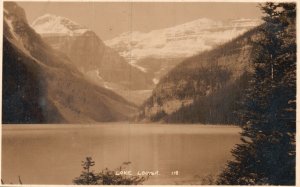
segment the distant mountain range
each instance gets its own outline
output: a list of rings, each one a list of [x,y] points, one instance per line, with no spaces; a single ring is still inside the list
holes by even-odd
[[[90,79],[99,84],[107,88],[114,90],[114,88],[120,88],[134,90],[141,90],[153,88],[153,82],[143,71],[131,65],[115,51],[105,45],[102,41],[96,34],[96,33],[89,29],[76,23],[70,19],[50,14],[46,14],[36,19],[31,25],[35,30],[38,33],[42,36],[44,40],[54,48],[66,54],[80,71]]]
[[[238,104],[242,97],[243,92],[247,87],[249,74],[252,70],[250,62],[252,50],[251,41],[255,36],[257,26],[262,22],[258,20],[245,19],[222,21],[216,21],[204,18],[173,27],[144,33],[135,31],[122,34],[115,38],[104,42],[91,30],[67,18],[47,14],[36,19],[30,26],[27,22],[24,10],[15,3],[4,2],[3,62],[3,123],[91,123],[107,121],[118,121],[127,120],[136,115],[138,110],[136,106],[144,102],[138,113],[139,120],[150,121],[161,121],[173,123],[239,123],[233,111],[239,108]]]
[[[259,24],[260,20],[245,19],[221,21],[216,21],[204,18],[169,28],[151,31],[147,33],[138,32],[138,31],[124,33],[117,37],[104,42],[92,31],[84,26],[78,24],[70,19],[50,14],[46,14],[33,21],[32,26],[43,38],[48,43],[54,48],[63,52],[69,56],[76,67],[94,83],[105,87],[119,93],[126,98],[131,101],[139,104],[147,98],[154,85],[158,83],[161,78],[184,59],[200,52],[211,49],[238,36]]]
[[[110,40],[104,41],[107,45],[114,49],[129,62],[142,70],[151,74],[155,83],[157,83],[161,77],[174,67],[185,58],[190,57],[204,51],[210,50],[220,45],[233,39],[251,29],[259,25],[262,21],[255,19],[244,19],[221,21],[217,21],[205,18],[201,18],[187,23],[168,28],[146,32],[133,31],[124,33]]]
[[[75,67],[73,62],[64,54],[54,49],[44,42],[43,38],[32,29],[27,22],[24,10],[15,3],[11,2],[4,2],[4,9],[3,48],[3,82],[2,123],[91,123],[107,121],[115,121],[126,120],[136,112],[136,107],[115,93],[105,88],[96,85],[87,80],[86,76]],[[72,28],[72,24],[67,23],[68,27]],[[89,36],[93,33],[85,33]]]

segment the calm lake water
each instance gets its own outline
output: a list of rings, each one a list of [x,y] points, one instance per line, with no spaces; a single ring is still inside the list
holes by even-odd
[[[20,176],[24,184],[72,184],[72,179],[80,175],[82,169],[81,162],[87,156],[91,156],[97,164],[93,168],[96,172],[105,168],[113,169],[118,168],[122,163],[128,161],[132,162],[127,169],[132,171],[134,174],[139,171],[159,171],[160,176],[153,176],[144,184],[199,184],[201,178],[210,175],[217,175],[224,166],[227,160],[231,158],[230,150],[239,142],[239,136],[240,129],[236,127],[199,125],[175,125],[139,124],[103,124],[99,125],[5,125],[2,129],[2,178],[5,183],[18,183],[18,176]],[[178,175],[171,175],[171,171],[179,171]]]

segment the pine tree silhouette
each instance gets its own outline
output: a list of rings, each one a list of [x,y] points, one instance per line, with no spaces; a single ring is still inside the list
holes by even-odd
[[[295,185],[295,144],[296,122],[296,31],[295,27],[296,11],[296,3],[267,3],[260,6],[265,15],[263,18],[265,22],[261,27],[259,32],[256,37],[253,49],[254,58],[253,63],[255,71],[252,79],[250,83],[250,87],[247,91],[246,98],[244,103],[245,109],[240,113],[244,124],[241,139],[243,143],[236,146],[232,153],[235,159],[229,162],[226,169],[221,174],[218,181],[219,184],[256,185],[266,184],[275,185]]]

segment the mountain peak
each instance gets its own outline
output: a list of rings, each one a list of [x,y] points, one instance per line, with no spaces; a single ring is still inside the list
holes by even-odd
[[[46,14],[42,16],[41,16],[34,20],[32,24],[31,25],[36,31],[37,32],[43,35],[49,35],[47,34],[56,35],[79,35],[84,33],[89,30],[85,27],[67,18],[51,14]]]
[[[130,62],[135,63],[139,60],[147,57],[164,58],[182,58],[191,56],[203,51],[212,49],[214,47],[224,43],[232,39],[261,24],[261,21],[257,19],[247,19],[243,18],[239,19],[217,20],[206,18],[201,18],[181,24],[166,28],[144,32],[135,31],[123,33],[112,39],[105,41],[108,46],[118,51],[120,55],[124,57]]]

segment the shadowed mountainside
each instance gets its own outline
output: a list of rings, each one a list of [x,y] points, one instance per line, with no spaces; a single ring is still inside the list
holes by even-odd
[[[240,108],[239,103],[243,96],[243,92],[247,87],[250,73],[252,69],[250,64],[251,58],[251,42],[256,32],[255,28],[228,42],[209,51],[206,51],[185,60],[174,68],[165,76],[161,80],[154,90],[151,97],[145,102],[141,108],[139,115],[139,119],[154,121],[161,121],[173,123],[208,123],[237,124],[239,123],[236,117],[235,111]]]
[[[71,66],[71,62],[66,56],[59,52],[54,50],[44,42],[42,38],[28,25],[24,10],[15,3],[9,2],[4,2],[3,60],[3,108],[2,123],[83,123],[107,121],[114,121],[127,120],[136,110],[135,106],[111,91],[95,85],[91,83],[75,68]]]

